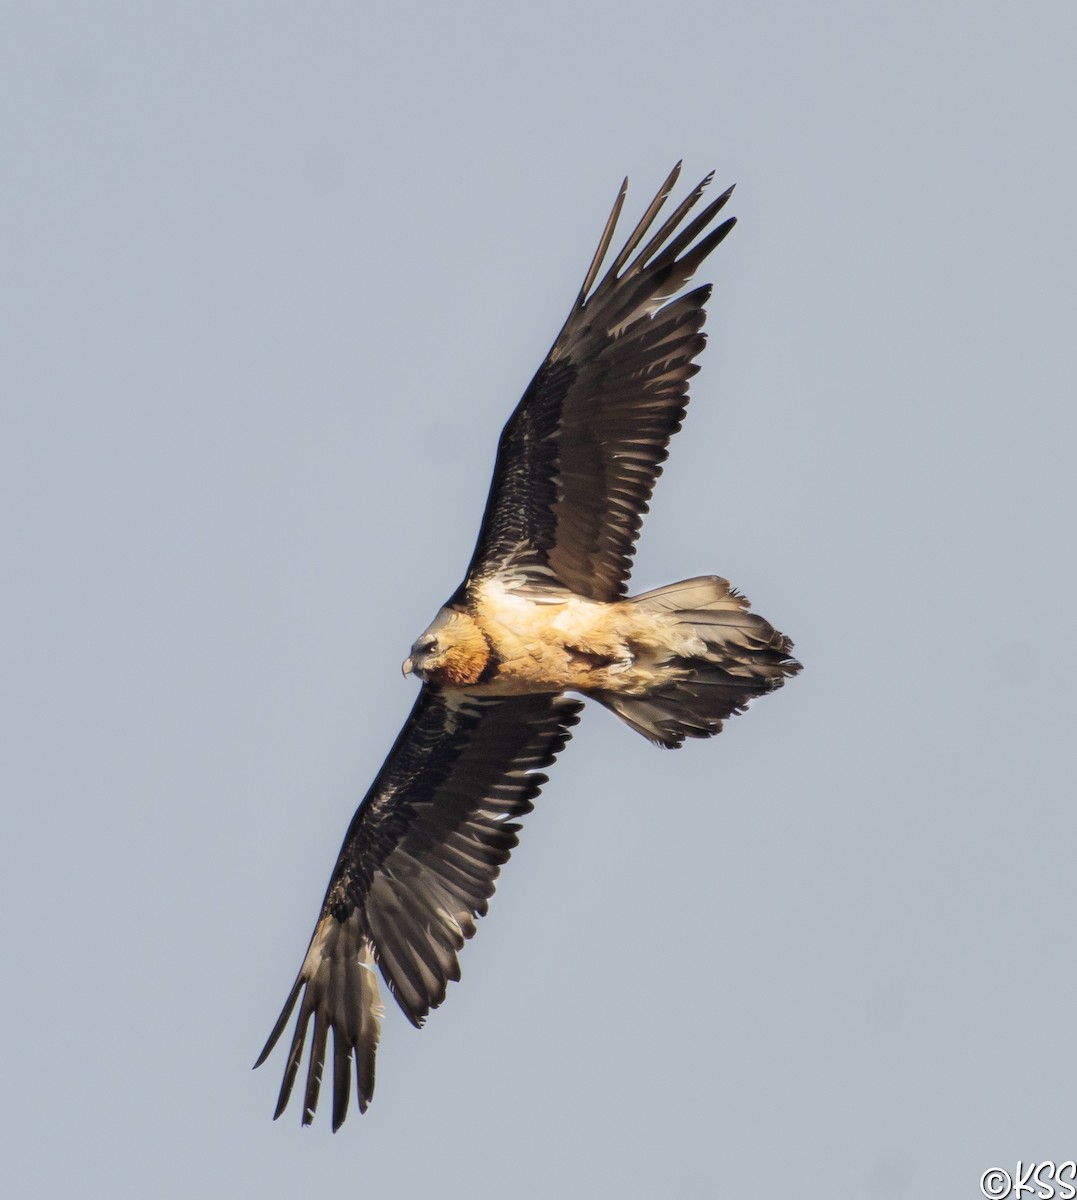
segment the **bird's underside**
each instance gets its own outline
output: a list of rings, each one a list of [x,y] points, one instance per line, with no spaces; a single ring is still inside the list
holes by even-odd
[[[566,692],[598,700],[646,738],[667,748],[718,732],[727,718],[798,671],[789,640],[749,608],[748,601],[719,576],[700,576],[629,598],[626,591],[634,545],[670,439],[680,426],[700,350],[708,285],[680,294],[699,265],[727,234],[734,220],[712,225],[730,191],[688,219],[711,177],[694,189],[652,234],[652,228],[679,174],[677,166],[600,280],[625,195],[624,184],[566,324],[502,433],[491,487],[475,551],[464,581],[416,642],[403,668],[424,680],[415,708],[348,829],[310,946],[283,1011],[256,1065],[263,1063],[300,1005],[275,1116],[284,1110],[297,1077],[309,1028],[314,1026],[304,1092],[303,1124],[313,1120],[332,1031],[334,1131],[346,1118],[353,1062],[361,1111],[371,1100],[382,1011],[374,968],[378,969],[406,1015],[419,1026],[459,974],[458,952],[485,910],[499,871],[518,839],[517,819],[530,811],[550,765],[569,738],[581,705]]]
[[[491,697],[576,692],[604,703],[644,736],[664,747],[678,747],[686,737],[707,737],[719,732],[723,719],[743,709],[751,699],[777,687],[798,667],[789,656],[791,642],[750,609],[748,602],[717,575],[689,579],[621,601],[598,601],[551,587],[539,591],[501,579],[482,582],[470,591],[464,606],[447,605],[413,647],[403,669],[439,686]]]

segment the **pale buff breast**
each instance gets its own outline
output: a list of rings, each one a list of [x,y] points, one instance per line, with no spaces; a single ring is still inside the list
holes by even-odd
[[[640,611],[631,601],[604,603],[569,594],[556,600],[534,600],[492,581],[479,595],[475,613],[501,662],[494,677],[484,688],[500,693],[527,692],[546,687],[557,690],[628,689],[646,688],[654,679],[654,665],[671,654],[687,651],[687,641],[665,615]]]

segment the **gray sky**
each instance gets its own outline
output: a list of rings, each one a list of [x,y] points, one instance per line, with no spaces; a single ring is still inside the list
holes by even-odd
[[[971,1197],[988,1166],[1075,1157],[1074,1025],[1073,544],[1076,10],[1071,3],[668,4],[424,5],[7,5],[0,47],[0,392],[2,408],[4,835],[0,842],[4,1054],[0,1155],[10,1194],[133,1197],[350,1195]],[[420,1034],[389,1012],[373,1109],[331,1138],[327,1112],[302,1132],[298,1104],[271,1123],[283,1055],[250,1072],[300,962],[345,828],[414,699],[399,661],[461,575],[473,542],[500,428],[564,319],[623,174],[633,219],[678,157],[688,176],[736,182],[737,230],[712,258],[711,343],[639,548],[637,590],[707,571],[726,574],[795,641],[806,672],[713,740],[664,754],[592,708],[549,783],[446,1002]]]

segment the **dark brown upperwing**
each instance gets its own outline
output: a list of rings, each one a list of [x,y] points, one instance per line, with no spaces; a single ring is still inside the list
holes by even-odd
[[[608,251],[628,186],[625,180],[575,304],[559,336],[502,433],[490,492],[466,584],[510,569],[534,576],[537,582],[559,583],[582,595],[607,602],[624,595],[634,547],[670,438],[679,429],[688,400],[688,380],[699,370],[694,361],[703,346],[704,305],[710,294],[709,284],[672,300],[735,223],[733,217],[707,231],[733,189],[729,189],[684,225],[712,176],[702,181],[637,252],[679,176],[677,164],[600,283],[593,285]]]
[[[359,1109],[365,1111],[374,1090],[374,1063],[382,1014],[373,967],[375,962],[405,1014],[416,1026],[444,999],[448,982],[460,978],[457,953],[475,930],[474,918],[485,913],[501,866],[518,842],[518,818],[529,812],[546,776],[541,772],[565,745],[582,705],[563,696],[542,695],[495,699],[445,691],[426,684],[383,767],[348,828],[308,951],[283,1010],[255,1066],[261,1066],[282,1034],[298,1001],[302,998],[275,1117],[285,1110],[297,1075],[311,1018],[314,1028],[305,1089],[303,1123],[310,1124],[317,1106],[329,1032],[333,1032],[333,1130],[344,1122],[349,1102],[351,1062],[355,1058]]]

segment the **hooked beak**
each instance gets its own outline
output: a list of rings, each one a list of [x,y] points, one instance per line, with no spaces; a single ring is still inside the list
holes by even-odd
[[[405,678],[414,672],[414,664],[413,660],[410,656],[405,659],[402,665],[402,673]]]

